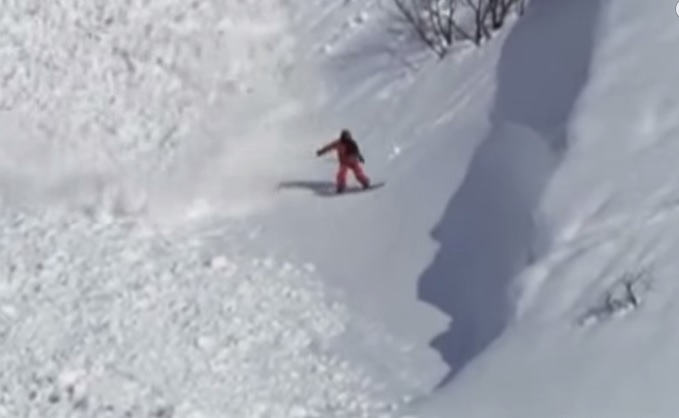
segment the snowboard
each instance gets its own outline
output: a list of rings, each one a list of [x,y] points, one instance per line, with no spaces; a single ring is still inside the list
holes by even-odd
[[[358,193],[367,192],[383,187],[387,182],[382,181],[380,182],[376,182],[371,184],[371,186],[367,188],[363,188],[362,186],[350,186],[345,189],[343,193],[337,193],[334,187],[331,189],[317,192],[323,196],[341,196],[349,194],[354,194]]]

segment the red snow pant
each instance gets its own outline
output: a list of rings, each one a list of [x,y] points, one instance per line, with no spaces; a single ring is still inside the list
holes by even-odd
[[[358,181],[365,188],[370,187],[370,180],[366,175],[359,161],[351,161],[340,164],[337,174],[336,178],[337,190],[342,192],[346,186],[346,181],[347,173],[350,169]]]

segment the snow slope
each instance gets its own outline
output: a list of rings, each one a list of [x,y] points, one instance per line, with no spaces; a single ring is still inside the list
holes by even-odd
[[[389,330],[413,345],[412,358],[419,366],[414,374],[430,382],[433,395],[419,398],[408,411],[424,417],[452,416],[507,417],[674,416],[668,369],[673,345],[666,328],[671,327],[673,220],[674,183],[671,168],[674,97],[671,90],[673,61],[666,56],[679,31],[672,8],[630,2],[537,0],[511,31],[477,52],[463,52],[441,64],[423,63],[414,55],[399,56],[392,47],[368,34],[355,40],[331,58],[327,71],[340,98],[326,104],[333,115],[341,115],[337,125],[354,127],[368,151],[368,169],[377,178],[387,178],[388,186],[380,191],[339,200],[308,199],[328,184],[322,180],[294,179],[290,186],[303,194],[270,217],[271,238],[295,236],[294,251],[314,258],[329,280],[346,291],[348,303],[358,311],[380,318]],[[305,178],[332,177],[332,169],[319,163]],[[430,342],[435,354],[423,349]]]
[[[614,416],[619,417],[668,417],[676,415],[676,405],[668,379],[674,367],[673,308],[676,263],[671,255],[677,247],[673,204],[676,194],[672,156],[677,151],[669,139],[677,134],[673,113],[677,96],[666,87],[672,84],[674,63],[666,52],[679,35],[678,23],[670,5],[622,2],[601,2],[587,83],[568,122],[568,148],[542,200],[541,209],[552,240],[548,249],[516,278],[521,290],[517,302],[518,314],[509,331],[469,371],[440,393],[428,408],[446,411],[439,416],[460,413],[470,417],[502,416],[507,417],[545,416],[562,417]]]
[[[673,111],[671,47],[679,36],[679,24],[671,8],[626,0],[533,0],[526,14],[480,50],[462,47],[444,61],[436,61],[408,37],[392,35],[393,22],[378,2],[304,0],[91,2],[67,0],[55,2],[5,2],[2,23],[0,114],[0,335],[6,348],[0,355],[0,416],[261,417],[509,417],[674,416],[672,387],[674,239]],[[314,159],[313,151],[345,127],[352,129],[365,152],[369,176],[388,183],[380,190],[336,198],[323,195],[334,177],[333,159]]]
[[[1,161],[0,327],[3,344],[0,389],[0,417],[57,417],[191,417],[388,416],[403,394],[380,379],[399,380],[398,372],[387,370],[376,376],[335,349],[339,337],[351,334],[368,341],[360,329],[349,329],[352,315],[323,284],[311,263],[290,262],[257,245],[258,225],[237,217],[267,206],[280,175],[295,161],[295,146],[307,149],[302,140],[291,146],[286,133],[297,124],[295,116],[308,93],[293,86],[300,80],[313,84],[302,64],[289,74],[297,49],[289,29],[289,5],[283,2],[193,2],[188,4],[160,1],[123,3],[63,1],[46,5],[36,2],[6,2],[3,6]],[[214,211],[230,219],[203,224]],[[303,140],[304,127],[294,130]]]

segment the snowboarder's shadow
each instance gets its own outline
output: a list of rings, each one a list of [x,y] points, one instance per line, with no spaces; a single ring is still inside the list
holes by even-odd
[[[295,180],[293,181],[286,181],[279,183],[278,190],[305,190],[310,191],[319,196],[332,196],[336,194],[336,187],[335,183],[328,181],[302,180]]]

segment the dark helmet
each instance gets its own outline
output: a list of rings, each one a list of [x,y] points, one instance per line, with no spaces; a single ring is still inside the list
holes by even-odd
[[[348,155],[360,155],[360,151],[358,146],[351,134],[349,130],[343,129],[340,135],[340,141],[345,145]]]
[[[340,134],[340,139],[343,141],[350,141],[353,139],[351,134],[349,130],[345,129],[343,129]]]

